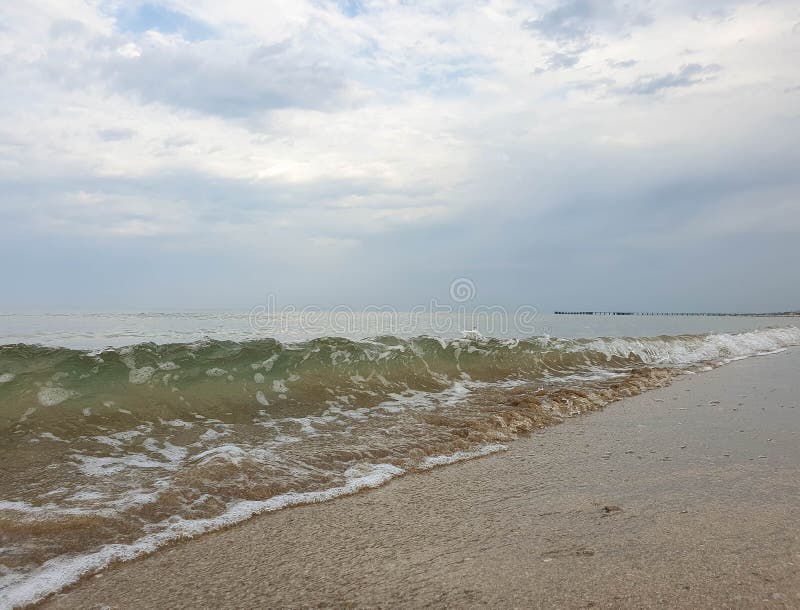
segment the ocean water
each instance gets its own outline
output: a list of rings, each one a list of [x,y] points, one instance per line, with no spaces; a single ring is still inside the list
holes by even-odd
[[[288,343],[326,337],[339,337],[358,340],[387,335],[408,338],[426,335],[444,338],[459,338],[469,331],[476,331],[484,336],[498,338],[525,338],[533,336],[550,336],[562,338],[626,337],[732,332],[800,324],[800,319],[788,317],[704,316],[579,316],[543,314],[533,310],[511,311],[479,310],[475,308],[453,309],[449,312],[431,313],[429,308],[418,314],[382,310],[325,312],[313,310],[293,312],[265,306],[264,310],[143,313],[0,313],[0,344],[31,344],[82,349],[129,346],[141,343],[188,343],[210,339],[229,341],[245,341],[257,338],[268,338]]]
[[[504,324],[486,317],[456,315],[318,316],[312,321],[297,314],[256,318],[251,313],[199,312],[150,314],[2,314],[0,322],[0,608],[31,602],[113,561],[132,558],[178,538],[193,536],[269,511],[301,503],[321,501],[383,483],[393,477],[499,451],[521,435],[669,381],[673,376],[800,344],[800,330],[791,318],[534,316]]]

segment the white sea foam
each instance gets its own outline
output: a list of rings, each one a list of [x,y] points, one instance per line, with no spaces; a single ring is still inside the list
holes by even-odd
[[[212,441],[221,437],[226,436],[229,432],[220,432],[216,430],[209,428],[201,435],[200,434],[199,440],[206,442]]]
[[[116,449],[121,448],[123,444],[121,440],[104,435],[92,436],[92,440],[98,443],[110,446]]]
[[[15,374],[11,373],[4,373],[0,374],[0,383],[8,383],[14,380],[16,376]]]
[[[461,461],[472,459],[507,450],[509,446],[501,444],[487,444],[470,451],[460,451],[449,455],[431,456],[424,458],[418,467],[420,470],[430,469],[439,466],[451,464]]]
[[[237,466],[244,461],[267,462],[276,457],[270,449],[246,448],[238,445],[230,444],[224,444],[204,451],[192,457],[190,461],[203,465],[207,465],[213,462],[226,462]]]
[[[652,338],[602,338],[577,343],[572,347],[572,351],[579,352],[589,349],[603,353],[610,358],[615,356],[627,358],[633,356],[639,357],[645,364],[662,365],[687,365],[707,361],[729,362],[735,359],[770,353],[783,348],[800,343],[800,328],[791,326],[780,328],[757,330],[733,334],[724,333],[695,336]]]
[[[264,370],[264,372],[268,372],[271,370],[278,358],[278,354],[274,354],[274,355],[270,357],[262,362],[252,364],[251,367],[252,369],[256,370],[260,368]]]
[[[69,442],[49,432],[43,432],[39,434],[39,438],[58,442]]]
[[[129,468],[170,468],[172,464],[158,461],[141,454],[132,453],[117,457],[100,457],[77,454],[72,457],[77,463],[78,469],[84,474],[88,476],[104,477],[113,474],[119,473]]]
[[[40,389],[37,395],[38,400],[41,405],[47,407],[55,406],[69,399],[77,396],[76,392],[59,387],[45,387]]]
[[[156,370],[155,368],[148,366],[132,369],[129,373],[129,382],[132,384],[139,385],[147,383],[152,377]]]
[[[7,586],[0,592],[0,606],[9,608],[32,604],[78,580],[86,574],[98,571],[115,561],[126,561],[154,551],[168,542],[181,538],[191,537],[243,521],[255,515],[301,504],[323,502],[367,488],[377,487],[402,474],[403,470],[390,464],[354,466],[345,472],[346,482],[341,486],[320,491],[282,494],[263,501],[240,501],[232,504],[224,514],[214,518],[163,522],[164,529],[144,537],[132,544],[115,544],[105,545],[95,552],[81,556],[64,556],[51,559],[29,574],[19,574],[15,580],[6,579]]]
[[[179,419],[175,419],[167,421],[159,419],[160,423],[161,423],[174,428],[180,428],[189,429],[194,427],[194,423]]]
[[[114,438],[124,441],[129,441],[138,436],[142,435],[142,430],[126,430],[124,431],[117,432],[110,435]],[[144,429],[146,430],[151,427],[148,425],[139,426],[140,429]]]
[[[158,454],[164,458],[165,462],[162,462],[161,467],[170,470],[177,470],[188,454],[188,450],[184,447],[178,446],[166,441],[160,442],[152,438],[148,438],[141,444],[144,448],[152,453]]]
[[[68,507],[60,506],[52,502],[44,505],[35,505],[22,501],[0,501],[0,511],[12,511],[28,517],[39,519],[56,516],[97,515],[110,515],[111,511],[99,509],[83,507],[79,506],[75,507]],[[0,589],[0,600],[2,600],[2,592]],[[63,490],[54,490],[57,492]]]
[[[344,471],[345,483],[341,486],[310,492],[287,492],[262,501],[238,501],[231,504],[225,513],[213,518],[193,520],[179,519],[161,523],[165,529],[146,536],[131,544],[109,544],[87,555],[55,558],[48,561],[31,573],[20,575],[0,592],[0,605],[8,608],[35,603],[46,596],[75,582],[85,575],[100,571],[112,562],[129,560],[153,552],[168,542],[181,538],[192,537],[241,522],[256,515],[275,511],[297,505],[324,502],[365,489],[378,487],[405,473],[403,469],[391,464],[359,464]],[[427,457],[419,467],[426,469],[470,459],[506,450],[506,445],[488,444],[471,451],[463,451],[448,455]],[[193,458],[203,463],[216,458],[237,463],[248,453],[236,445],[224,445],[202,453]],[[0,502],[0,507],[15,510],[37,510],[24,503]]]
[[[105,498],[107,495],[101,492],[91,491],[82,491],[74,494],[66,499],[69,501],[76,502],[80,502],[101,500]]]

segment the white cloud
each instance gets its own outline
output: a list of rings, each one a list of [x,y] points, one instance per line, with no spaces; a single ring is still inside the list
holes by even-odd
[[[141,57],[142,50],[137,44],[133,43],[126,43],[117,48],[117,53],[121,56],[127,59],[135,59]]]

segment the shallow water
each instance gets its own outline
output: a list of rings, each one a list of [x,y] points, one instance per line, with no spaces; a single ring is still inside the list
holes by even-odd
[[[515,437],[668,381],[674,374],[800,344],[800,329],[791,326],[740,332],[669,335],[669,328],[721,325],[730,330],[769,324],[770,320],[737,318],[552,319],[568,337],[488,338],[475,333],[456,338],[383,336],[366,340],[326,337],[290,342],[248,335],[242,318],[206,314],[202,317],[100,315],[71,317],[58,331],[58,315],[25,327],[17,316],[3,340],[24,337],[27,343],[0,345],[0,571],[0,605],[30,601],[114,560],[132,557],[178,537],[190,536],[241,520],[252,514],[304,502],[319,501],[379,484],[397,475],[503,449]],[[663,336],[580,338],[585,333],[635,328],[645,332],[658,328]],[[194,342],[168,342],[170,321],[178,319]],[[152,341],[131,346],[97,349],[97,345],[146,336]],[[55,347],[57,341],[81,347]],[[91,331],[92,320],[103,320]]]

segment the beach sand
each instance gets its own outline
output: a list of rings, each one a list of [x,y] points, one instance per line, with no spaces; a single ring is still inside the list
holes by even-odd
[[[576,418],[513,443],[507,452],[400,478],[383,487],[323,504],[299,507],[261,516],[236,527],[171,546],[147,558],[114,567],[41,604],[46,608],[248,608],[286,606],[377,606],[601,608],[800,607],[800,348],[784,353],[738,361],[706,373],[682,376],[670,386],[612,404],[604,411]]]

